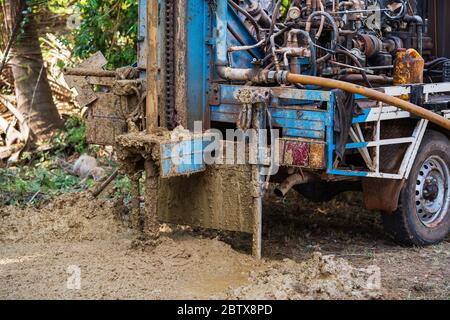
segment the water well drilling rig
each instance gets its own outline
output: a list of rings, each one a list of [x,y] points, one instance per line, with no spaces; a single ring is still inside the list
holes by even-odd
[[[79,92],[78,101],[87,108],[88,139],[91,143],[114,145],[124,173],[129,175],[133,184],[132,212],[134,224],[150,237],[157,236],[160,222],[253,233],[253,254],[261,257],[262,199],[269,183],[276,183],[275,193],[282,197],[292,188],[314,201],[327,201],[341,191],[362,190],[367,208],[381,210],[386,227],[400,242],[423,246],[446,238],[450,227],[449,198],[450,143],[448,139],[450,126],[450,59],[436,56],[434,37],[429,35],[430,14],[429,1],[399,0],[287,0],[270,1],[242,0],[139,0],[139,47],[136,66],[112,71],[102,70],[107,61],[98,53],[76,68],[66,70],[66,81]],[[204,157],[214,139],[230,153],[247,154],[237,146],[237,134],[220,140],[211,131],[225,132],[237,128],[254,153],[253,161],[236,162],[228,161],[209,163]],[[145,171],[145,210],[141,213],[139,199],[140,179]],[[253,129],[257,134],[252,144],[244,133]],[[93,85],[102,88],[94,92]]]

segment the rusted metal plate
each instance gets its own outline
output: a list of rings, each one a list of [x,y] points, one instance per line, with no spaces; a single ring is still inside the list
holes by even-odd
[[[65,76],[64,78],[69,87],[75,89],[77,93],[76,100],[79,104],[83,106],[87,106],[97,100],[97,96],[93,90],[91,86],[84,77],[74,76]]]
[[[86,121],[86,139],[89,144],[108,145],[115,145],[115,138],[125,132],[127,128],[126,122],[122,120],[117,119],[113,121],[109,119],[94,118]]]
[[[362,181],[363,188],[364,202],[366,208],[370,210],[381,210],[387,212],[394,212],[398,208],[400,193],[404,185],[405,181],[403,180],[380,179],[374,178],[364,178]]]
[[[163,222],[215,229],[253,233],[253,204],[252,171],[250,165],[217,165],[208,167],[204,173],[188,177],[178,177],[170,179],[161,179],[158,199],[159,219]]]
[[[78,95],[77,95],[76,99],[79,104],[83,106],[87,106],[97,100],[97,96],[93,90],[91,85],[86,77],[82,76],[65,75],[64,78],[69,87],[75,89]],[[107,61],[103,54],[99,51],[88,58],[76,66],[76,68],[93,70],[97,69],[101,70],[107,65]]]
[[[97,69],[101,69],[107,65],[107,61],[103,54],[99,51],[98,51],[82,62],[78,65],[77,64],[77,68],[84,68]]]
[[[282,152],[281,152],[283,160],[282,162],[284,165],[305,167],[309,165],[309,144],[305,142],[299,141],[294,141],[284,140],[280,145],[282,148]]]
[[[326,149],[324,143],[319,141],[296,139],[298,138],[279,138],[280,164],[284,166],[289,166],[316,169],[322,169],[325,167]]]
[[[321,169],[325,167],[325,144],[316,143],[312,143],[311,145],[310,143],[310,159],[309,166],[314,169]]]

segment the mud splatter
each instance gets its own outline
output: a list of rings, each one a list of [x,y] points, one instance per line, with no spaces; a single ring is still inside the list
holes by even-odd
[[[93,198],[87,191],[83,193],[74,193],[61,196],[39,209],[29,208],[22,209],[10,206],[8,207],[0,207],[0,242],[45,242],[55,240],[69,241],[100,240],[104,240],[118,237],[125,229],[122,224],[117,221],[116,217],[118,212],[121,208],[115,202],[97,199]]]
[[[382,298],[379,268],[355,268],[342,258],[336,258],[331,255],[326,255],[316,252],[310,259],[300,263],[287,259],[275,264],[263,272],[255,272],[251,274],[249,285],[234,289],[229,291],[229,299],[272,299],[276,300],[323,299],[341,300],[346,299],[373,299]]]

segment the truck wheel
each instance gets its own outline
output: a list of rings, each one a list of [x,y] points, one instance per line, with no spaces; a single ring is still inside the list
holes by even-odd
[[[398,242],[405,245],[412,245],[423,246],[438,243],[446,238],[450,229],[450,190],[449,186],[450,180],[450,143],[447,137],[437,131],[428,131],[425,135],[408,179],[401,193],[399,208],[395,213],[383,213],[383,221],[385,228],[394,238]]]

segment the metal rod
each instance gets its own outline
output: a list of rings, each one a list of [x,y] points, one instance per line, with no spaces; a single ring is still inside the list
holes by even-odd
[[[256,155],[256,164],[252,165],[252,184],[254,189],[253,193],[253,230],[252,253],[255,259],[261,259],[262,255],[262,198],[264,190],[264,180],[261,174],[261,158],[260,147],[262,144],[262,133],[260,129],[263,128],[264,116],[260,105],[254,105],[253,120],[252,118],[253,127],[256,131],[257,138],[255,143],[252,144]]]
[[[151,160],[147,160],[145,163],[146,178],[145,183],[145,214],[143,228],[144,234],[147,238],[151,239],[155,239],[159,237],[159,225],[157,213],[158,206],[157,205],[159,182],[158,171],[155,167],[155,163]]]
[[[147,1],[147,41],[146,48],[147,52],[146,85],[147,92],[146,105],[146,127],[147,133],[154,131],[158,126],[158,1],[152,0]]]
[[[365,72],[369,74],[373,74],[375,73],[371,70],[367,70],[367,69],[354,66],[346,64],[331,60],[330,63],[340,66],[349,68],[360,71]]]
[[[63,72],[65,75],[72,76],[83,76],[102,77],[116,77],[116,71],[99,70],[83,68],[64,68]]]
[[[95,197],[99,196],[106,187],[116,178],[118,174],[118,170],[116,169],[105,181],[101,183],[99,187],[93,190],[92,193],[93,197]]]
[[[389,9],[368,9],[364,10],[362,9],[360,10],[346,10],[334,12],[334,13],[341,14],[345,14],[362,13],[372,13],[381,12],[392,11]]]

